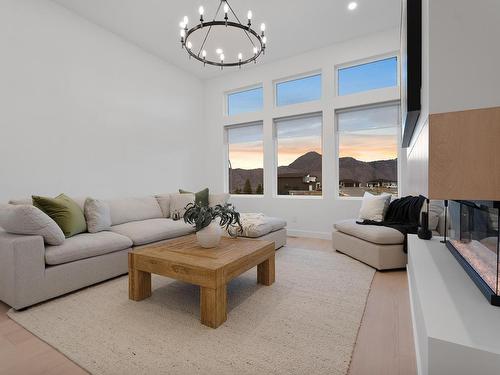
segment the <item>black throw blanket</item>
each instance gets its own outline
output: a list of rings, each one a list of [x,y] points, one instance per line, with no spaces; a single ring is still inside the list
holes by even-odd
[[[390,227],[399,231],[405,236],[404,245],[404,252],[407,253],[407,234],[417,234],[418,230],[422,206],[426,199],[424,196],[420,195],[417,197],[413,196],[409,196],[397,199],[390,203],[388,210],[383,221],[380,222],[371,220],[358,221],[357,223],[363,225],[373,225]]]

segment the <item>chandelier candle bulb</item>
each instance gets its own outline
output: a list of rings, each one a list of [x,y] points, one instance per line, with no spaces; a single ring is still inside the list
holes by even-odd
[[[192,44],[189,40],[187,43],[187,48],[190,49],[192,48]]]
[[[181,42],[181,46],[184,47],[184,43],[185,31],[186,30],[182,29],[180,31]]]
[[[216,51],[217,54],[219,55],[223,53],[223,50],[221,48],[217,48]]]
[[[187,29],[188,22],[189,20],[187,16],[184,16],[183,21],[184,24]]]
[[[228,16],[229,6],[227,2],[225,2],[224,7],[224,12],[225,14],[224,19],[226,22],[226,28],[227,26]]]
[[[200,16],[203,16],[204,12],[204,7],[202,6],[199,7],[199,12]]]

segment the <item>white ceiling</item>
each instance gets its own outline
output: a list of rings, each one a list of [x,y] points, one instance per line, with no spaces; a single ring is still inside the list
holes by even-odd
[[[353,11],[347,11],[348,0],[230,0],[230,4],[242,22],[246,19],[246,14],[249,8],[254,13],[253,22],[258,30],[260,23],[265,22],[268,45],[265,56],[259,59],[259,64],[277,60],[382,30],[398,27],[400,22],[400,0],[357,0],[359,6]],[[182,50],[179,41],[179,23],[184,15],[189,16],[191,27],[198,18],[198,6],[204,5],[206,19],[212,18],[220,0],[185,0],[179,1],[157,0],[53,0],[91,21],[113,32],[171,63],[204,79],[223,74],[218,68],[209,66],[204,68],[200,62],[188,59],[186,52]],[[249,42],[238,38],[225,38],[223,32],[217,36],[218,45],[207,45],[207,53],[212,53],[216,46],[224,49],[226,56],[235,55],[239,52],[251,53]]]

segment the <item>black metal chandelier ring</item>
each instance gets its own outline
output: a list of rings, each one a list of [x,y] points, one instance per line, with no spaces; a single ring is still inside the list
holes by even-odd
[[[182,48],[185,48],[190,58],[192,57],[206,65],[206,64],[222,68],[226,67],[240,67],[251,62],[255,62],[259,57],[265,53],[267,38],[265,31],[266,27],[263,22],[260,26],[261,34],[258,34],[252,27],[252,22],[253,14],[250,9],[247,14],[247,24],[244,26],[229,4],[227,0],[219,0],[219,4],[212,21],[205,22],[204,17],[204,6],[199,6],[200,23],[188,30],[188,23],[189,19],[186,15],[179,24],[180,28],[180,40]],[[249,58],[243,59],[243,53],[239,52],[237,56],[237,61],[233,60],[229,62],[225,62],[225,57],[222,48],[218,48],[214,51],[218,54],[219,60],[207,57],[207,52],[204,48],[211,31],[214,26],[223,26],[227,29],[230,28],[242,30],[249,41],[251,45],[253,54]],[[193,52],[194,45],[189,39],[194,33],[203,29],[207,29],[204,37],[201,46],[197,47],[198,52]],[[223,20],[216,20],[222,8],[224,15]],[[233,18],[236,22],[229,20],[229,17]]]
[[[183,45],[190,56],[205,64],[221,67],[231,67],[240,66],[256,60],[263,52],[265,48],[261,36],[254,30],[250,27],[235,22],[227,21],[209,21],[201,23],[190,29],[186,33]],[[187,47],[189,37],[194,33],[207,27],[212,27],[214,26],[218,26],[235,27],[253,35],[259,43],[260,47],[252,57],[247,59],[236,62],[223,62],[210,60],[205,57],[200,56],[201,51],[197,53],[193,53],[192,49]]]

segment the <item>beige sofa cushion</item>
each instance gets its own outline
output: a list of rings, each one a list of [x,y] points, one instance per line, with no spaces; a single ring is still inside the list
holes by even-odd
[[[333,248],[338,251],[373,267],[379,270],[398,269],[406,267],[407,257],[403,250],[403,244],[382,245],[366,241],[341,232],[333,229],[332,236],[332,240]]]
[[[38,235],[43,237],[45,243],[52,245],[61,245],[65,240],[65,236],[61,229],[53,219],[36,207],[32,205],[3,205],[0,209],[0,226],[8,233],[23,235]]]
[[[132,246],[132,242],[129,238],[115,233],[103,231],[98,233],[84,233],[76,235],[65,240],[63,244],[58,246],[47,246],[45,252],[45,260],[48,265],[56,265],[101,255],[117,251],[124,250]]]
[[[117,225],[134,221],[138,221],[157,218],[162,218],[163,216],[162,212],[157,200],[154,196],[145,196],[147,197],[126,198],[116,199],[107,201],[110,208],[111,218],[112,225]]]
[[[110,229],[114,232],[130,238],[135,246],[137,246],[158,241],[182,236],[194,232],[193,227],[187,224],[182,220],[173,221],[172,219],[161,218],[157,219],[152,219],[141,221],[130,222],[114,226]]]
[[[336,222],[334,226],[337,230],[346,234],[377,244],[400,244],[404,243],[404,236],[402,233],[395,229],[383,226],[371,225],[365,225],[357,224],[355,219]]]

